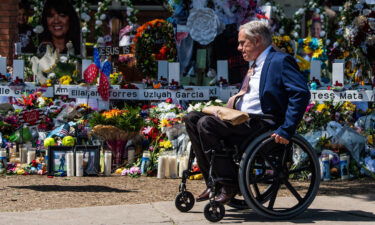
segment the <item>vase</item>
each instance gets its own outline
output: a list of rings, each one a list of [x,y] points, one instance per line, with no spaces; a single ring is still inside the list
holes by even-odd
[[[122,157],[124,146],[126,145],[127,141],[128,140],[107,140],[106,142],[108,146],[112,152],[113,157],[112,158],[112,167],[118,167],[122,165]]]

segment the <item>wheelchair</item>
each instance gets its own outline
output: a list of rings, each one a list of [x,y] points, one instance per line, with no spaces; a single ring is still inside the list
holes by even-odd
[[[238,171],[238,184],[240,191],[227,205],[236,209],[252,209],[258,214],[269,219],[283,220],[292,218],[304,212],[310,205],[313,201],[317,193],[320,183],[320,170],[319,161],[316,153],[310,144],[301,136],[297,134],[292,137],[288,145],[277,144],[271,136],[274,131],[275,127],[267,127],[245,140],[239,147],[233,144],[229,146],[222,142],[223,150],[217,153],[211,149],[211,165],[209,171],[208,187],[210,187],[211,191],[208,203],[204,208],[204,215],[206,219],[212,222],[219,222],[225,215],[225,209],[224,205],[214,200],[215,196],[219,193],[218,182],[214,175],[213,164],[215,157],[220,157],[220,154],[230,154]],[[186,189],[186,182],[189,176],[196,174],[190,170],[195,156],[192,150],[190,152],[188,164],[188,169],[184,171],[179,188],[179,192],[175,200],[175,205],[178,210],[182,212],[187,212],[193,208],[195,201],[193,194]],[[250,114],[250,118],[262,120],[272,119],[273,115],[264,115]],[[280,202],[286,193],[290,194],[294,197],[286,202]]]

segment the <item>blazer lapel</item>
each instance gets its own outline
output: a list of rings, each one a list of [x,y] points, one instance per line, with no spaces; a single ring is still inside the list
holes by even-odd
[[[262,95],[264,88],[265,83],[267,78],[268,71],[271,60],[273,56],[276,51],[273,47],[270,50],[269,54],[267,56],[262,69],[260,82],[259,91],[260,96]]]

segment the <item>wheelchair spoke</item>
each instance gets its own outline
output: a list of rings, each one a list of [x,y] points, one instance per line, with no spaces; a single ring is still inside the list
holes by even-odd
[[[308,170],[309,172],[311,170],[310,166],[307,166],[303,167],[297,169],[291,170],[290,169],[289,174],[293,174],[304,171]]]
[[[260,201],[262,200],[262,196],[261,195],[257,184],[255,182],[254,187],[256,194],[256,198],[259,202]]]
[[[291,145],[288,145],[283,148],[284,150],[282,157],[282,161],[281,165],[284,167],[286,164],[288,156],[288,150],[290,149],[289,146]]]
[[[278,193],[279,187],[280,189],[280,185],[277,181],[276,187],[274,188],[272,196],[270,200],[267,208],[272,210],[274,206],[275,201]]]
[[[284,180],[284,183],[286,186],[296,198],[300,203],[302,200],[303,200],[301,196],[300,195],[290,183],[288,180]]]
[[[273,175],[265,175],[263,176],[258,178],[257,176],[254,181],[257,183],[263,181],[268,181],[276,177]]]

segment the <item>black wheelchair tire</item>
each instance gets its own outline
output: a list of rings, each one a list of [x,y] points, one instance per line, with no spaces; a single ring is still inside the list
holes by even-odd
[[[282,213],[275,211],[269,210],[263,207],[262,206],[262,202],[258,202],[249,192],[249,190],[247,186],[246,177],[248,163],[250,163],[254,154],[259,151],[263,144],[271,141],[271,136],[274,131],[270,131],[261,135],[257,138],[246,148],[241,160],[239,170],[239,184],[241,192],[242,193],[247,204],[258,214],[267,218],[272,219],[289,219],[294,217],[300,214],[306,210],[311,204],[315,198],[320,184],[320,168],[318,158],[315,151],[311,146],[304,138],[299,135],[294,136],[291,141],[296,142],[304,148],[308,153],[311,157],[314,172],[315,176],[309,189],[308,196],[300,206],[294,209],[289,212]]]
[[[186,212],[190,211],[193,207],[195,203],[195,199],[192,193],[187,191],[183,191],[178,194],[175,199],[175,205],[177,209],[181,212]]]
[[[204,215],[207,220],[211,222],[217,222],[221,220],[222,220],[225,215],[225,209],[224,205],[218,202],[213,201],[206,204],[206,205],[204,208]],[[218,210],[220,211],[217,211]]]

